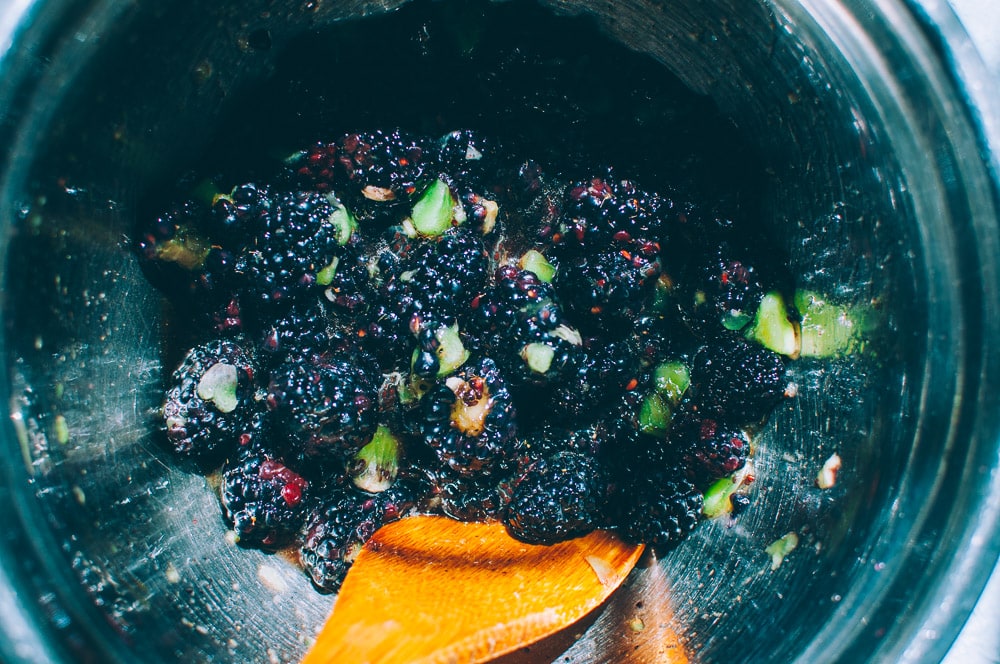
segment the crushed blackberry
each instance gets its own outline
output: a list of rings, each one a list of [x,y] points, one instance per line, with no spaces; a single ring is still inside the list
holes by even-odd
[[[194,271],[201,266],[211,247],[210,241],[199,229],[205,215],[204,209],[194,201],[185,201],[172,206],[139,229],[139,234],[136,243],[137,253],[144,261],[148,276],[160,289],[171,287],[166,278],[177,274],[179,270],[186,272]]]
[[[235,269],[237,257],[221,247],[212,246],[199,269],[189,275],[190,281],[181,280],[175,283],[179,286],[187,286],[187,290],[182,294],[178,292],[174,298],[174,305],[186,315],[194,327],[222,336],[235,336],[245,332],[248,326],[239,291],[239,283]]]
[[[603,469],[595,459],[575,452],[560,452],[534,462],[512,485],[512,495],[503,521],[512,536],[527,543],[549,544],[579,536],[603,525],[610,488]]]
[[[336,488],[309,516],[303,528],[300,558],[307,574],[318,589],[327,592],[336,592],[365,542],[383,525],[412,513],[418,507],[420,494],[411,483],[399,482],[389,489],[377,494],[371,494],[352,488]]]
[[[456,474],[468,477],[489,475],[502,466],[509,457],[516,433],[516,415],[514,403],[506,382],[496,364],[490,358],[484,358],[461,369],[433,388],[423,399],[420,413],[422,417],[422,433],[424,441],[435,453],[440,461]]]
[[[256,447],[245,451],[223,467],[220,494],[224,517],[235,533],[236,539],[240,545],[274,550],[288,544],[302,527],[312,488],[310,482],[283,463],[278,456]]]
[[[275,434],[287,436],[291,458],[300,459],[302,468],[325,468],[343,464],[361,449],[373,436],[377,423],[379,377],[371,372],[372,361],[359,353],[342,355],[300,356],[289,358],[272,372],[266,399],[268,408],[273,412],[278,429]]]
[[[726,334],[715,338],[712,343],[704,346],[694,356],[691,372],[691,385],[695,400],[705,415],[712,415],[734,424],[755,424],[764,419],[782,398],[786,387],[785,366],[780,356],[762,347],[747,341],[734,334]]]
[[[482,236],[488,236],[498,230],[501,217],[500,204],[494,199],[478,193],[470,189],[460,195],[458,201],[462,206],[467,219],[465,225]]]
[[[642,473],[632,476],[631,480],[623,485],[614,500],[614,519],[620,534],[629,542],[643,542],[653,547],[659,552],[665,552],[677,546],[698,525],[702,504],[702,494],[680,472],[667,470]]]
[[[147,278],[167,296],[180,314],[198,329],[222,335],[234,335],[244,330],[235,274],[236,256],[226,248],[213,244],[205,228],[207,213],[203,207],[191,200],[171,207],[140,229],[136,249]]]
[[[173,373],[161,411],[161,424],[171,449],[179,455],[206,461],[220,460],[234,449],[239,435],[253,427],[255,408],[254,392],[256,371],[249,354],[240,346],[229,340],[214,340],[190,349]]]
[[[744,513],[748,509],[752,502],[749,496],[743,493],[734,493],[730,496],[731,512],[733,517],[735,518]]]

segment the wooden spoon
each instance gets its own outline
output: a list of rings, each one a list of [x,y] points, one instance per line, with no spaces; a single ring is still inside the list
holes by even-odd
[[[343,584],[332,612],[302,664],[350,663],[355,664],[432,664],[484,662],[530,644],[577,621],[604,601],[625,579],[642,553],[642,546],[628,545],[609,532],[597,531],[583,537],[547,546],[525,544],[510,537],[502,524],[465,523],[438,516],[414,516],[383,526],[362,549]]]

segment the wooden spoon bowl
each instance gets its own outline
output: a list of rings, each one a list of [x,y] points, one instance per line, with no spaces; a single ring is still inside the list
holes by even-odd
[[[511,538],[501,523],[465,523],[438,516],[415,516],[389,524],[378,531],[362,549],[343,584],[331,614],[303,664],[323,664],[335,662],[394,664],[485,662],[535,642],[572,624],[601,604],[624,581],[640,557],[643,546],[627,544],[609,532],[595,531],[582,537],[551,545],[529,545]]]

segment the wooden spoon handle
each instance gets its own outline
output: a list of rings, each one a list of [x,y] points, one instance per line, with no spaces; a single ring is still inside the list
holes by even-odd
[[[420,664],[484,662],[527,645],[570,625],[601,604],[627,576],[642,552],[642,546],[628,545],[609,532],[596,531],[586,536],[548,546],[526,544],[510,538],[502,524],[464,523],[442,517],[424,516],[407,518],[385,526],[363,547],[340,591],[332,613],[303,664],[343,663]]]

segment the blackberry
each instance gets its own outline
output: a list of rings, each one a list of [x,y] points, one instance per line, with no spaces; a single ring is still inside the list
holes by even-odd
[[[763,420],[782,398],[786,385],[784,363],[779,355],[755,344],[749,342],[734,334],[725,334],[714,339],[712,344],[703,346],[694,357],[691,369],[691,388],[696,402],[704,415],[713,416],[733,424],[752,424]]]
[[[440,481],[438,497],[441,511],[448,517],[461,521],[490,521],[500,519],[510,501],[510,489],[509,482],[502,478],[490,477],[473,479],[450,475]]]
[[[456,474],[468,477],[489,475],[503,465],[514,442],[516,418],[514,402],[506,383],[494,361],[487,357],[463,368],[433,388],[422,399],[420,413],[423,417],[422,434],[425,442],[435,453],[438,459]]]
[[[648,404],[657,394],[651,374],[639,374],[636,383],[616,397],[611,399],[598,423],[605,441],[601,449],[601,458],[611,475],[618,479],[626,479],[638,473],[645,473],[652,469],[662,469],[676,463],[677,453],[664,434],[670,425],[669,419],[661,426],[650,426]]]
[[[745,466],[750,450],[750,443],[746,434],[742,431],[710,418],[696,418],[677,426],[671,433],[671,438],[675,446],[682,448],[681,457],[690,477],[699,485],[704,485],[714,480],[730,475]]]
[[[372,370],[373,361],[359,353],[353,354],[292,357],[273,371],[267,393],[267,403],[282,433],[288,437],[293,457],[301,460],[300,467],[307,468],[318,465],[320,469],[330,464],[344,464],[373,437],[377,424],[379,374]]]
[[[605,343],[591,343],[581,355],[574,372],[568,374],[564,380],[550,387],[548,391],[551,410],[551,419],[563,422],[579,422],[590,419],[603,410],[608,402],[624,392],[631,383],[637,383],[640,369],[635,347],[629,340],[617,340]]]
[[[623,486],[615,498],[613,516],[618,531],[626,541],[647,544],[662,552],[672,549],[684,539],[698,524],[703,500],[700,492],[677,471],[662,470],[657,472],[639,473]]]
[[[657,245],[649,242],[645,248],[603,250],[587,254],[569,257],[561,261],[555,279],[556,291],[563,305],[581,327],[603,332],[626,333],[630,330],[640,311],[647,300],[661,271]]]
[[[238,249],[250,243],[264,231],[276,200],[275,192],[268,186],[251,183],[236,186],[228,195],[217,196],[212,206],[209,218],[209,226],[214,236],[224,240],[231,249]]]
[[[569,326],[558,303],[551,285],[540,280],[534,273],[511,266],[503,266],[496,271],[494,285],[472,301],[470,324],[485,351],[495,356],[509,377],[516,382],[540,385],[552,384],[573,372],[581,360],[583,339],[577,330]]]
[[[464,313],[473,297],[484,288],[489,274],[489,256],[481,239],[469,230],[460,227],[451,229],[439,237],[426,240],[413,246],[408,256],[389,277],[383,293],[383,300],[396,296],[409,302],[400,308],[401,318],[408,324],[413,316],[422,312],[433,312],[443,319],[457,316]]]
[[[302,544],[300,548],[300,558],[306,572],[317,588],[331,593],[338,590],[348,571],[364,544],[382,525],[406,516],[416,510],[420,494],[411,483],[397,481],[391,488],[377,494],[371,494],[351,488],[337,489],[309,516],[302,532]]]
[[[552,285],[543,281],[533,272],[507,265],[497,268],[494,274],[494,283],[487,291],[472,301],[472,306],[475,325],[474,329],[488,340],[494,339],[496,343],[500,343],[505,332],[516,325],[520,319],[538,318],[548,322],[553,315],[561,316],[561,308],[554,306],[555,293]],[[544,325],[540,322],[534,325],[540,328]],[[561,317],[555,322],[562,323]]]
[[[147,278],[172,301],[180,314],[200,328],[218,334],[235,334],[243,329],[243,319],[236,290],[235,269],[236,257],[228,250],[212,244],[203,228],[207,213],[198,203],[188,201],[169,208],[140,230],[135,247]]]
[[[212,462],[227,454],[241,433],[252,428],[255,408],[254,391],[255,370],[248,352],[232,341],[214,340],[190,349],[172,375],[161,412],[162,422],[167,440],[174,452],[180,455]]]
[[[416,338],[416,347],[411,357],[410,371],[412,379],[423,380],[432,380],[436,378],[442,378],[451,374],[469,359],[470,354],[463,344],[457,324],[443,325],[432,319],[425,324],[418,316],[414,321],[413,331]]]
[[[561,452],[539,460],[514,482],[510,502],[503,521],[512,536],[527,543],[549,544],[583,535],[604,524],[609,491],[609,485],[603,469],[596,460],[585,455],[572,452]]]
[[[571,452],[592,458],[597,458],[614,442],[609,439],[607,428],[600,423],[580,428],[569,428],[546,423],[539,428],[524,435],[519,435],[512,451],[514,461],[511,465],[516,471],[523,474],[535,463],[544,458],[563,452]]]
[[[345,213],[326,197],[316,192],[292,192],[278,195],[264,219],[261,228],[238,259],[236,269],[250,300],[265,305],[273,305],[290,303],[331,284],[334,280],[343,251],[342,245],[350,240],[350,233],[344,231],[350,222],[345,217]]]
[[[632,180],[616,180],[610,169],[607,173],[572,183],[565,189],[557,222],[542,225],[541,235],[544,240],[553,244],[585,250],[609,246],[613,242],[632,243],[663,242],[667,237],[669,214],[674,203],[655,194],[643,191]]]
[[[220,491],[221,502],[226,521],[234,530],[238,544],[274,550],[287,544],[301,528],[305,518],[306,507],[312,488],[310,482],[284,464],[276,455],[255,447],[241,453],[234,461],[226,464],[223,469]]]
[[[736,257],[733,251],[723,244],[690,270],[680,281],[677,289],[679,296],[679,306],[684,319],[692,329],[701,334],[714,332],[724,327],[731,330],[741,329],[751,321],[764,295],[765,290],[753,266]]]
[[[320,192],[336,191],[356,201],[367,201],[382,203],[404,200],[418,191],[433,176],[426,173],[434,164],[435,151],[423,139],[408,135],[398,129],[388,132],[377,130],[372,132],[346,134],[331,144],[318,143],[294,161],[293,166],[300,179]]]
[[[402,352],[412,349],[412,338],[424,330],[432,334],[443,326],[447,327],[459,320],[466,320],[472,298],[485,287],[489,269],[489,258],[482,241],[466,228],[454,228],[437,238],[397,243],[397,251],[383,252],[379,262],[386,278],[378,292],[377,304],[369,318],[366,328],[367,341],[388,364],[400,369],[401,361],[410,357]]]
[[[500,207],[497,201],[473,190],[469,190],[459,195],[458,200],[466,216],[465,226],[471,229],[481,236],[488,236],[497,229],[500,218]]]

